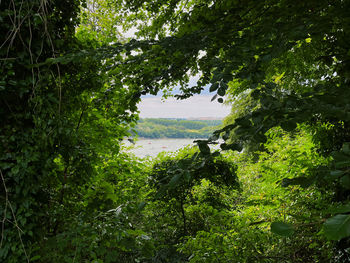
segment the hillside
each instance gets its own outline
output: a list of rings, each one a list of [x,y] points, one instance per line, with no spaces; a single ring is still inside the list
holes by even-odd
[[[207,138],[222,124],[222,120],[195,120],[173,119],[149,118],[144,119],[140,119],[135,129],[139,137],[150,138]]]

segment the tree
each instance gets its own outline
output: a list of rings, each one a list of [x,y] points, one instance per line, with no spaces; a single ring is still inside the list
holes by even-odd
[[[324,0],[302,2],[289,0],[259,1],[220,0],[214,1],[197,0],[115,1],[109,0],[99,2],[99,11],[114,7],[109,18],[86,11],[79,16],[79,1],[11,1],[0,1],[0,29],[2,38],[0,42],[0,98],[1,102],[0,157],[1,198],[0,209],[1,223],[0,260],[8,262],[21,262],[39,259],[45,252],[47,240],[59,241],[74,259],[78,246],[70,242],[76,228],[84,230],[85,240],[93,240],[102,225],[111,233],[111,222],[137,238],[144,232],[128,229],[126,221],[115,221],[106,210],[117,203],[112,183],[104,178],[106,169],[118,174],[117,163],[113,161],[119,150],[119,141],[127,132],[131,123],[137,119],[137,103],[143,93],[155,94],[160,90],[180,84],[182,93],[176,97],[183,99],[200,92],[207,84],[220,103],[227,92],[233,97],[249,93],[254,102],[252,110],[245,109],[233,123],[216,132],[208,141],[197,141],[204,158],[211,158],[208,144],[220,136],[227,140],[232,131],[237,140],[223,144],[222,149],[242,149],[242,142],[258,144],[267,140],[265,135],[272,127],[280,126],[287,131],[293,131],[298,123],[307,123],[314,131],[314,138],[323,144],[323,155],[331,155],[333,162],[331,167],[322,167],[307,177],[293,177],[283,181],[285,185],[299,184],[306,186],[316,182],[321,186],[331,186],[339,201],[348,200],[350,156],[349,137],[349,79],[350,75],[349,42],[349,0],[328,1]],[[349,219],[349,206],[343,206],[332,211],[335,216],[326,221],[324,231],[329,238],[337,240],[348,235]],[[119,232],[114,232],[105,239],[100,235],[99,244],[112,244],[113,251],[121,251],[119,259],[133,258],[134,254],[128,255],[129,235],[118,243]],[[119,22],[126,27],[138,26],[137,38],[125,43],[113,35],[115,28],[110,22]],[[95,185],[106,204],[101,205],[101,221],[91,222],[96,209],[92,189]],[[189,76],[199,74],[197,86],[187,87]],[[101,23],[89,32],[89,23],[92,19]],[[62,254],[52,260],[60,261],[66,255]],[[87,258],[95,260],[97,256],[92,253]],[[112,259],[114,254],[101,251]],[[137,251],[143,249],[134,242]]]
[[[133,93],[122,87],[117,78],[107,78],[105,67],[109,65],[107,60],[103,61],[87,52],[99,46],[96,39],[80,37],[76,38],[75,31],[79,23],[80,1],[17,1],[0,1],[0,30],[1,34],[0,47],[0,106],[0,201],[1,234],[0,249],[0,262],[27,262],[38,259],[40,249],[46,245],[46,241],[63,233],[72,226],[67,222],[74,222],[81,213],[81,202],[76,202],[86,194],[89,182],[96,180],[97,168],[119,152],[119,142],[128,132],[130,123],[137,119],[135,103],[133,103]],[[110,38],[106,38],[102,43],[109,43]]]
[[[220,188],[228,187],[232,191],[239,190],[239,183],[236,173],[237,167],[227,159],[220,155],[212,156],[204,155],[194,148],[190,149],[186,148],[176,153],[174,156],[164,156],[156,161],[149,174],[149,185],[155,190],[152,196],[154,200],[158,200],[171,212],[177,211],[177,215],[181,217],[182,225],[182,233],[177,238],[196,233],[190,233],[185,210],[185,206],[193,201],[193,197],[194,187],[202,184],[205,180]],[[210,197],[210,193],[207,193],[207,202],[214,206],[220,206],[220,201]]]
[[[299,123],[309,123],[315,128],[315,138],[324,143],[324,154],[332,152],[334,162],[332,167],[320,167],[319,171],[309,178],[306,183],[319,182],[324,185],[335,184],[334,192],[343,192],[341,200],[349,199],[346,192],[349,175],[348,169],[350,165],[348,156],[349,126],[350,116],[348,112],[350,91],[349,86],[350,67],[349,46],[349,15],[350,1],[310,1],[304,2],[286,1],[179,1],[130,1],[124,6],[136,23],[138,19],[148,23],[140,23],[138,35],[144,39],[129,42],[125,47],[126,53],[135,50],[134,54],[126,57],[122,65],[115,65],[124,76],[125,83],[139,88],[140,93],[157,93],[159,89],[173,85],[180,84],[182,93],[177,98],[186,98],[201,91],[205,85],[210,85],[210,91],[215,92],[214,98],[221,102],[228,89],[232,97],[248,92],[257,105],[254,109],[241,116],[231,124],[216,132],[212,139],[217,139],[222,133],[225,140],[230,138],[229,134],[233,131],[237,141],[223,144],[222,149],[241,150],[241,142],[249,142],[256,145],[266,140],[265,133],[273,127],[280,126],[287,131],[293,131]],[[196,86],[188,87],[187,82],[190,74],[199,74],[200,78]],[[335,128],[327,130],[319,128],[329,125]],[[288,183],[299,183],[304,180],[297,179]],[[348,216],[344,216],[342,223],[347,223]]]

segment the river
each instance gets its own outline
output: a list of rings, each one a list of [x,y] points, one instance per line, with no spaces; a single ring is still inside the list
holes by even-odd
[[[141,139],[137,140],[135,144],[133,144],[125,139],[123,142],[123,147],[122,151],[126,152],[130,152],[141,158],[149,156],[153,157],[157,155],[158,153],[163,152],[173,152],[178,150],[188,145],[197,145],[192,142],[198,139],[189,139],[187,138],[183,139],[179,139],[165,138],[163,139]],[[219,145],[211,145],[210,148],[215,149],[219,149]],[[198,140],[203,140],[202,138]]]
[[[164,151],[169,152],[173,152],[178,150],[188,145],[196,145],[192,142],[197,139],[175,139],[166,138],[162,139],[138,139],[134,145],[128,141],[123,141],[124,148],[123,151],[132,153],[139,157],[144,157],[149,156],[154,157],[159,153]]]

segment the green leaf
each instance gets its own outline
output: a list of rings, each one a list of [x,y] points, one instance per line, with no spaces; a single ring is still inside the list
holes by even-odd
[[[208,139],[208,140],[213,141],[215,141],[219,139],[219,134],[212,134]]]
[[[221,89],[227,90],[228,86],[225,82],[221,81],[220,84],[220,88],[223,88]],[[229,77],[230,79],[230,76]]]
[[[271,231],[276,234],[278,235],[285,236],[290,236],[294,233],[294,229],[293,225],[287,223],[281,222],[273,222],[271,225]]]
[[[328,239],[333,240],[339,240],[345,237],[346,237],[350,236],[350,215],[349,215],[340,214],[328,219],[323,225],[325,234]]]
[[[173,188],[177,185],[179,181],[182,176],[182,173],[179,173],[177,174],[171,178],[171,179],[168,185],[170,187],[168,188]]]
[[[238,152],[242,151],[243,147],[239,144],[238,143],[226,144],[224,143],[220,145],[220,148],[223,150],[229,150],[238,151]]]
[[[341,151],[348,155],[350,155],[350,143],[349,142],[345,142],[347,143],[344,143],[341,150],[343,150]]]
[[[217,92],[218,95],[220,96],[224,96],[226,92],[226,90],[224,88],[220,87]]]
[[[216,99],[218,95],[216,93],[211,99],[211,101],[214,101]]]
[[[212,84],[209,89],[210,92],[212,92],[218,89],[219,85],[217,82],[213,84]]]
[[[335,162],[335,166],[337,169],[341,168],[345,168],[349,166],[350,166],[350,160],[348,161],[341,161]]]
[[[342,186],[347,189],[350,189],[350,177],[346,175],[342,177],[342,179],[341,177],[339,181]]]
[[[308,187],[313,183],[314,179],[315,178],[305,177],[296,177],[294,178],[284,178],[281,183],[282,187],[286,187],[292,185],[299,185],[304,188]]]
[[[208,146],[209,145],[203,142],[198,142],[198,146],[200,150],[201,153],[205,154],[209,154],[210,152],[210,147]]]
[[[332,152],[332,154],[331,154],[334,160],[335,166],[338,169],[350,166],[350,159],[349,155],[348,155],[343,152]]]
[[[145,201],[141,201],[143,202],[140,202],[138,206],[138,210],[141,210],[139,211],[143,210],[147,203]]]
[[[184,172],[184,178],[185,182],[190,182],[191,178],[191,175],[189,171],[187,170],[185,171]]]
[[[337,207],[333,207],[327,211],[332,214],[346,213],[350,212],[350,203],[348,204],[347,204]]]
[[[337,179],[338,178],[344,174],[344,172],[340,170],[333,170],[335,171],[331,171],[330,174],[331,178]]]
[[[35,256],[31,258],[30,257],[30,261],[35,261],[41,258],[41,256],[39,255],[37,255]]]

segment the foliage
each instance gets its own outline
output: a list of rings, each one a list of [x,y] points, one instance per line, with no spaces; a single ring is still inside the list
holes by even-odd
[[[212,157],[207,158],[199,153],[198,149],[192,148],[186,148],[176,153],[167,155],[161,155],[153,161],[154,163],[149,172],[149,180],[150,192],[148,195],[149,201],[146,209],[153,214],[148,216],[153,225],[152,228],[156,240],[162,244],[162,250],[155,253],[159,254],[173,249],[180,244],[183,237],[187,235],[194,236],[199,231],[207,230],[215,222],[222,221],[221,216],[227,216],[227,210],[230,206],[229,201],[233,193],[237,193],[239,187],[235,173],[236,168],[235,164],[222,156]],[[182,259],[181,263],[186,261],[184,255],[178,254]],[[176,256],[176,250],[172,253]],[[220,211],[224,208],[225,211]]]
[[[223,103],[223,97],[228,91],[231,98],[238,98],[246,93],[250,94],[252,101],[233,122],[217,132],[207,143],[217,139],[221,135],[226,142],[221,149],[241,150],[243,146],[253,145],[252,150],[259,149],[259,145],[267,140],[265,135],[270,129],[281,126],[285,131],[294,131],[298,124],[306,123],[313,126],[314,131],[319,130],[319,126],[333,126],[328,133],[321,129],[321,133],[316,133],[314,138],[327,143],[330,148],[319,149],[328,155],[333,151],[334,164],[325,167],[320,165],[318,174],[305,183],[303,178],[295,179],[293,183],[311,184],[320,182],[324,185],[334,185],[333,191],[344,201],[348,200],[346,176],[341,181],[336,177],[331,178],[327,175],[337,173],[339,163],[344,162],[340,169],[344,173],[350,167],[344,161],[346,157],[341,151],[350,140],[349,133],[349,75],[349,15],[350,1],[310,1],[306,2],[284,1],[207,1],[203,0],[195,1],[178,0],[174,1],[143,1],[135,0],[127,3],[123,8],[131,11],[131,22],[148,21],[139,25],[138,35],[142,40],[132,42],[130,47],[138,53],[124,61],[130,67],[120,67],[121,71],[131,78],[138,78],[133,83],[141,88],[141,93],[150,92],[155,93],[162,88],[180,84],[182,93],[177,97],[186,98],[201,91],[205,85],[210,85],[210,91],[215,92],[214,98]],[[190,75],[200,75],[197,85],[190,87],[186,86]],[[201,149],[207,149],[203,141]],[[137,62],[137,66],[129,62]]]
[[[289,0],[259,1],[158,0],[154,1],[131,0],[69,1],[28,1],[0,1],[0,73],[0,179],[0,214],[1,222],[0,261],[5,262],[245,262],[344,262],[349,259],[349,169],[350,165],[349,98],[350,57],[349,48],[349,0],[331,2],[324,0],[302,2]],[[151,165],[119,153],[119,143],[138,119],[136,106],[142,94],[155,94],[162,89],[170,89],[178,84],[182,92],[177,98],[186,98],[200,92],[207,85],[220,103],[228,92],[228,101],[238,102],[225,126],[207,140],[197,140],[198,150],[187,150],[170,157],[160,157]],[[225,156],[217,151],[211,152],[208,144],[216,142],[220,136],[225,140],[221,150],[235,150],[242,153]],[[118,25],[127,29],[137,26],[136,39],[127,41],[119,36]],[[187,86],[191,75],[200,77],[195,86]],[[254,157],[249,155],[248,146]]]
[[[239,179],[242,190],[239,195],[232,195],[230,210],[221,209],[221,221],[212,221],[208,229],[197,232],[195,236],[187,237],[184,243],[180,245],[180,250],[189,256],[189,262],[330,262],[334,256],[331,250],[333,244],[326,240],[324,236],[318,234],[322,228],[324,212],[333,195],[331,191],[314,187],[304,188],[297,186],[280,187],[285,177],[293,178],[303,174],[310,177],[317,166],[323,164],[327,164],[328,160],[316,153],[317,148],[312,141],[312,135],[302,127],[299,132],[292,135],[288,134],[281,129],[276,129],[268,134],[269,141],[264,145],[268,152],[261,152],[257,161],[244,152],[238,155],[230,154],[229,159],[234,160],[238,167],[237,175]],[[294,232],[293,235],[289,235],[292,228]],[[223,211],[227,213],[223,217]]]
[[[45,1],[1,1],[1,24],[0,29],[2,33],[0,54],[1,58],[1,86],[0,90],[1,106],[1,136],[0,166],[1,178],[1,196],[0,211],[2,222],[0,260],[8,262],[27,262],[31,257],[29,248],[34,241],[42,238],[54,229],[49,222],[46,212],[51,204],[60,200],[60,190],[63,183],[64,172],[57,169],[53,161],[65,147],[62,141],[67,140],[71,136],[70,142],[76,141],[75,145],[79,145],[73,128],[63,129],[69,125],[77,126],[77,119],[74,113],[67,118],[60,118],[66,112],[71,112],[71,108],[63,106],[65,102],[63,98],[67,92],[61,88],[69,73],[69,67],[53,68],[34,68],[32,64],[41,62],[51,57],[63,54],[69,49],[74,49],[77,44],[74,38],[74,27],[77,22],[76,16],[79,10],[76,2],[70,1],[63,5],[56,1],[55,8],[48,7]],[[79,149],[72,147],[71,159],[76,161],[77,167],[84,164],[88,157],[78,161]],[[74,92],[81,92],[81,86],[77,85]],[[60,20],[58,16],[59,12],[65,14]],[[76,76],[81,78],[81,84],[84,85],[83,76]],[[65,154],[65,162],[70,158]],[[84,168],[83,173],[88,171]],[[73,183],[72,189],[76,188]]]
[[[75,36],[75,30],[78,24],[79,1],[50,1],[39,1],[1,1],[1,24],[0,29],[2,33],[0,54],[1,72],[0,93],[1,103],[0,116],[1,120],[0,129],[0,171],[1,175],[0,198],[1,232],[0,261],[9,262],[27,262],[40,259],[40,247],[45,246],[45,241],[60,237],[76,225],[82,209],[81,205],[86,186],[93,182],[99,169],[107,159],[114,159],[119,149],[118,141],[128,134],[129,123],[136,120],[136,110],[132,92],[122,88],[116,78],[107,77],[104,69],[107,63],[90,56],[86,56],[86,49],[92,48],[91,43],[79,41]],[[79,54],[68,59],[64,56],[73,53]]]
[[[178,155],[168,159],[164,158],[161,162],[155,164],[151,173],[151,185],[154,185],[158,191],[157,196],[163,198],[176,198],[190,190],[196,183],[198,184],[203,178],[219,185],[224,185],[234,187],[238,187],[238,183],[235,174],[235,166],[224,159],[220,155],[212,156],[204,156],[199,152],[195,152],[193,148],[188,154],[185,150],[179,152]]]
[[[122,24],[121,18],[118,14],[117,10],[114,10],[112,2],[107,0],[88,0],[82,4],[79,15],[80,21],[79,25],[76,29],[76,37],[80,39],[83,42],[91,44],[95,48],[100,47],[104,45],[114,43],[123,40],[123,37],[119,31],[118,26]]]
[[[146,178],[143,173],[142,164],[135,159],[126,155],[122,155],[109,160],[98,168],[102,170],[88,183],[81,186],[79,198],[67,199],[63,207],[58,211],[54,218],[64,217],[62,224],[55,235],[48,236],[47,240],[43,240],[37,244],[37,252],[40,257],[40,262],[70,262],[74,261],[81,262],[86,261],[109,262],[135,262],[135,260],[143,260],[150,257],[153,249],[153,241],[142,229],[142,216],[139,206],[146,192],[139,191],[140,186],[144,185]]]

